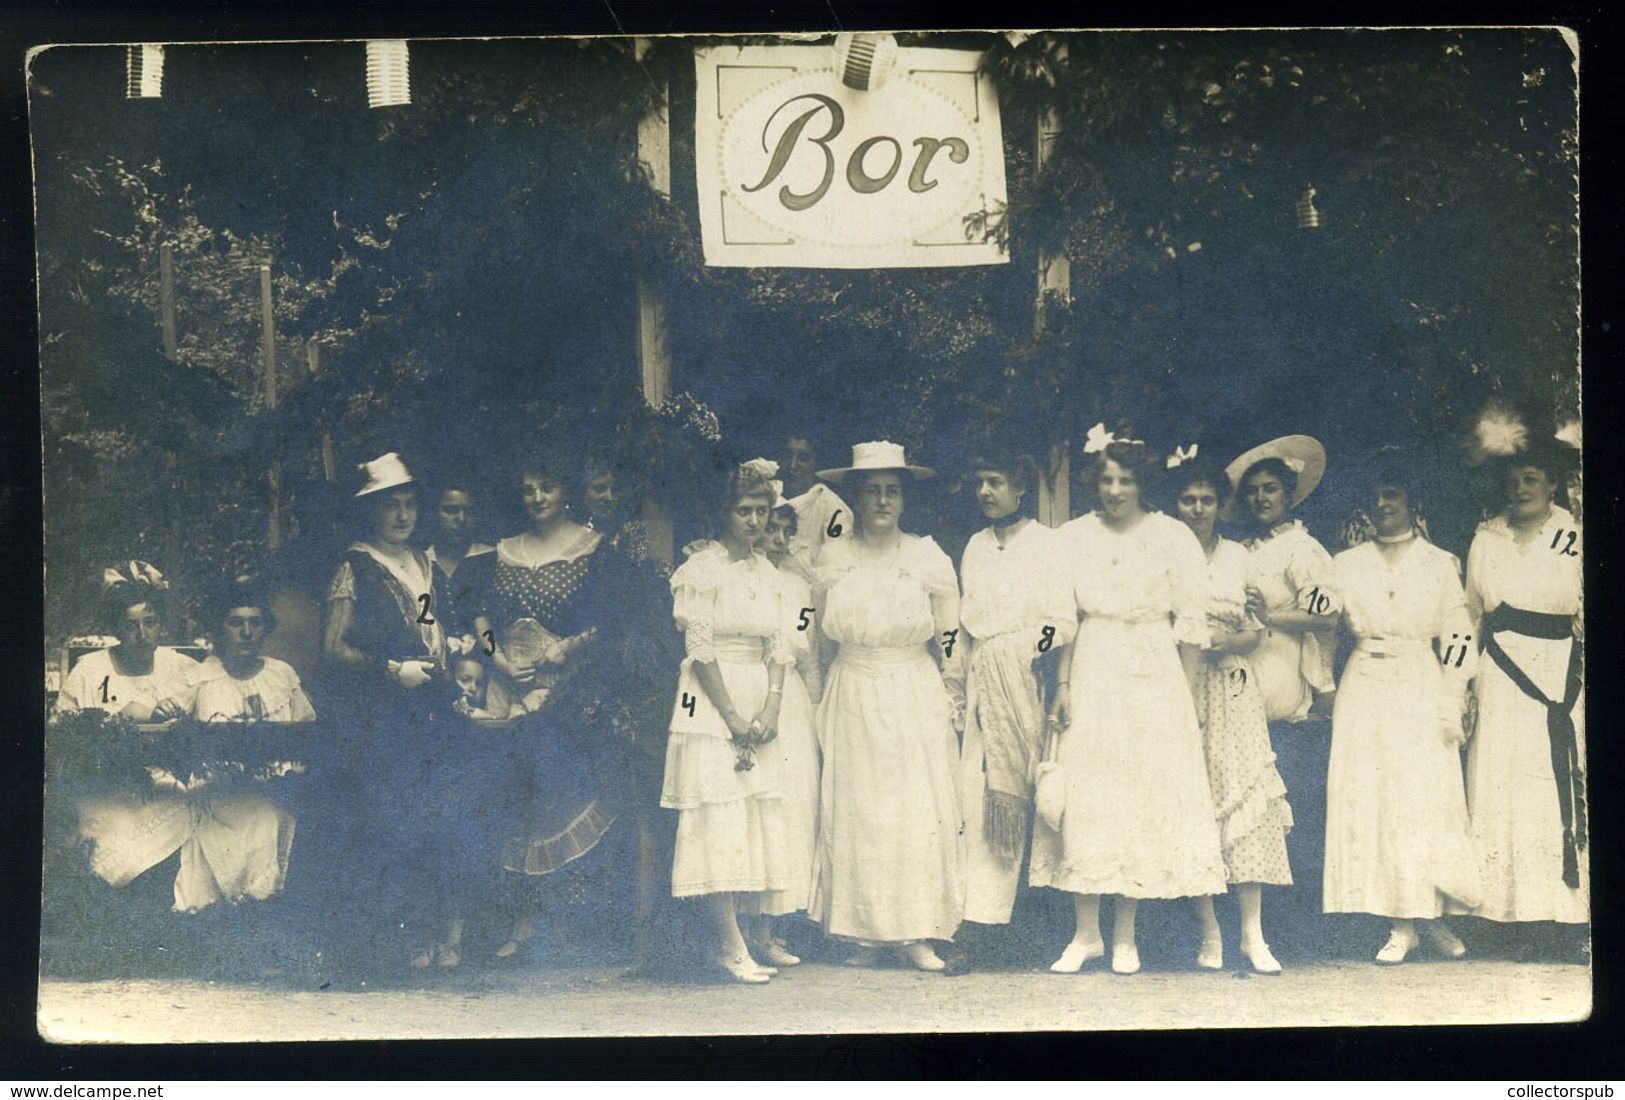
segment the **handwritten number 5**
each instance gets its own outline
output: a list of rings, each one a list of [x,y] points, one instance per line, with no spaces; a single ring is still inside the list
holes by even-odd
[[[800,610],[799,624],[797,628],[798,632],[803,632],[807,630],[810,624],[809,616],[816,610],[812,607],[805,607]]]

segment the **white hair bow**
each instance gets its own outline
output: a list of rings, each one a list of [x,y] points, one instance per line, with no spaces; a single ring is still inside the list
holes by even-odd
[[[741,464],[740,470],[747,470],[766,480],[771,479],[779,473],[779,464],[775,461],[764,458],[758,457]]]
[[[1176,446],[1173,453],[1166,459],[1166,468],[1172,469],[1186,462],[1192,461],[1197,457],[1199,445],[1194,443],[1187,448]]]
[[[1113,433],[1106,430],[1103,423],[1098,423],[1089,429],[1083,449],[1083,453],[1088,454],[1100,453],[1113,443],[1121,443],[1133,445],[1143,445],[1143,441],[1118,437]]]

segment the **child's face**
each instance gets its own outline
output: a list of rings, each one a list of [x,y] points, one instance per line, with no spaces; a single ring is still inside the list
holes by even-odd
[[[465,698],[476,701],[480,699],[483,693],[484,669],[478,662],[464,660],[457,663],[455,679]]]

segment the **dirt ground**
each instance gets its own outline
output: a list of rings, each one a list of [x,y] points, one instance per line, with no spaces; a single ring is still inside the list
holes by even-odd
[[[1218,972],[1148,970],[1126,978],[1092,966],[1074,977],[1037,972],[980,972],[951,979],[895,967],[860,970],[819,963],[790,968],[765,986],[652,980],[605,968],[435,971],[417,989],[291,989],[285,984],[171,980],[92,981],[46,980],[40,988],[38,1026],[48,1040],[69,1043],[144,1042],[182,1043],[335,1039],[710,1035],[759,1033],[820,1034],[878,1031],[970,1032],[1574,1021],[1589,1015],[1592,976],[1585,966],[1466,960],[1461,962],[1419,961],[1388,969],[1364,962],[1329,962],[1291,968],[1279,977],[1261,977],[1233,968]]]

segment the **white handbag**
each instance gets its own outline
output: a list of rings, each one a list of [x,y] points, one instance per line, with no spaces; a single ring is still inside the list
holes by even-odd
[[[1058,747],[1060,731],[1051,729],[1046,739],[1044,752],[1036,770],[1035,783],[1035,809],[1038,819],[1053,831],[1059,832],[1064,814],[1066,801],[1066,785],[1064,773],[1055,758]]]

